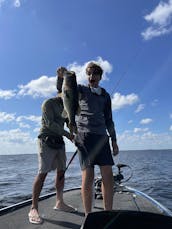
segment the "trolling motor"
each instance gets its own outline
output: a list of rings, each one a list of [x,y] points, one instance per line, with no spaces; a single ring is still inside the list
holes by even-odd
[[[125,164],[118,164],[116,165],[118,169],[118,172],[115,176],[114,174],[114,179],[115,183],[121,184],[123,179],[124,179],[124,177],[121,170],[122,168],[126,167],[130,168],[131,171],[131,167]],[[127,179],[122,182],[125,182],[127,181],[131,178],[131,174]]]
[[[118,170],[117,174],[115,174],[113,175],[114,181],[114,190],[122,183],[127,182],[132,176],[132,170],[130,166],[125,164],[117,164],[116,166]],[[99,177],[95,179],[95,199],[102,199],[102,193],[101,189],[102,179],[103,178]],[[130,172],[130,173],[127,178],[124,179],[124,175],[122,173],[122,168],[129,168]]]

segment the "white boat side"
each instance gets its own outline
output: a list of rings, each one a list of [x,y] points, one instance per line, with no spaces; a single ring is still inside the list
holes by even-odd
[[[145,198],[158,208],[162,213],[162,214],[167,215],[172,217],[172,211],[167,208],[156,200],[143,192],[140,191],[136,189],[132,188],[128,186],[125,186],[125,187],[128,191],[132,192],[136,195],[137,195],[141,196]]]

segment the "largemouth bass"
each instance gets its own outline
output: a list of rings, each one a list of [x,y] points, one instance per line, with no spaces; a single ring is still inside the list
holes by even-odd
[[[77,128],[75,118],[76,115],[78,110],[78,97],[77,82],[75,72],[71,71],[65,71],[63,74],[62,94],[62,97],[64,106],[64,110],[66,111],[69,122],[68,126],[71,134],[76,133],[77,133]]]

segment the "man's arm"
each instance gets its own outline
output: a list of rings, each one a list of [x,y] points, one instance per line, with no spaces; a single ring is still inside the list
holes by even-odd
[[[112,114],[111,101],[109,94],[107,92],[107,99],[104,112],[106,126],[111,139],[111,143],[113,151],[113,154],[114,156],[118,154],[119,150],[119,149],[117,144],[116,133],[113,120],[112,118]]]
[[[54,121],[54,117],[53,108],[50,100],[49,100],[45,102],[42,107],[42,115],[44,124],[48,129],[56,134],[63,136],[65,136],[70,139],[70,133],[65,130],[64,129],[63,125],[59,125],[58,123]]]

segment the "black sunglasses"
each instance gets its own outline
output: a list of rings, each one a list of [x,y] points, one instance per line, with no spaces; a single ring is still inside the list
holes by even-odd
[[[101,73],[99,69],[89,69],[91,70],[87,71],[87,75],[90,75],[88,76],[93,75],[101,75]]]

